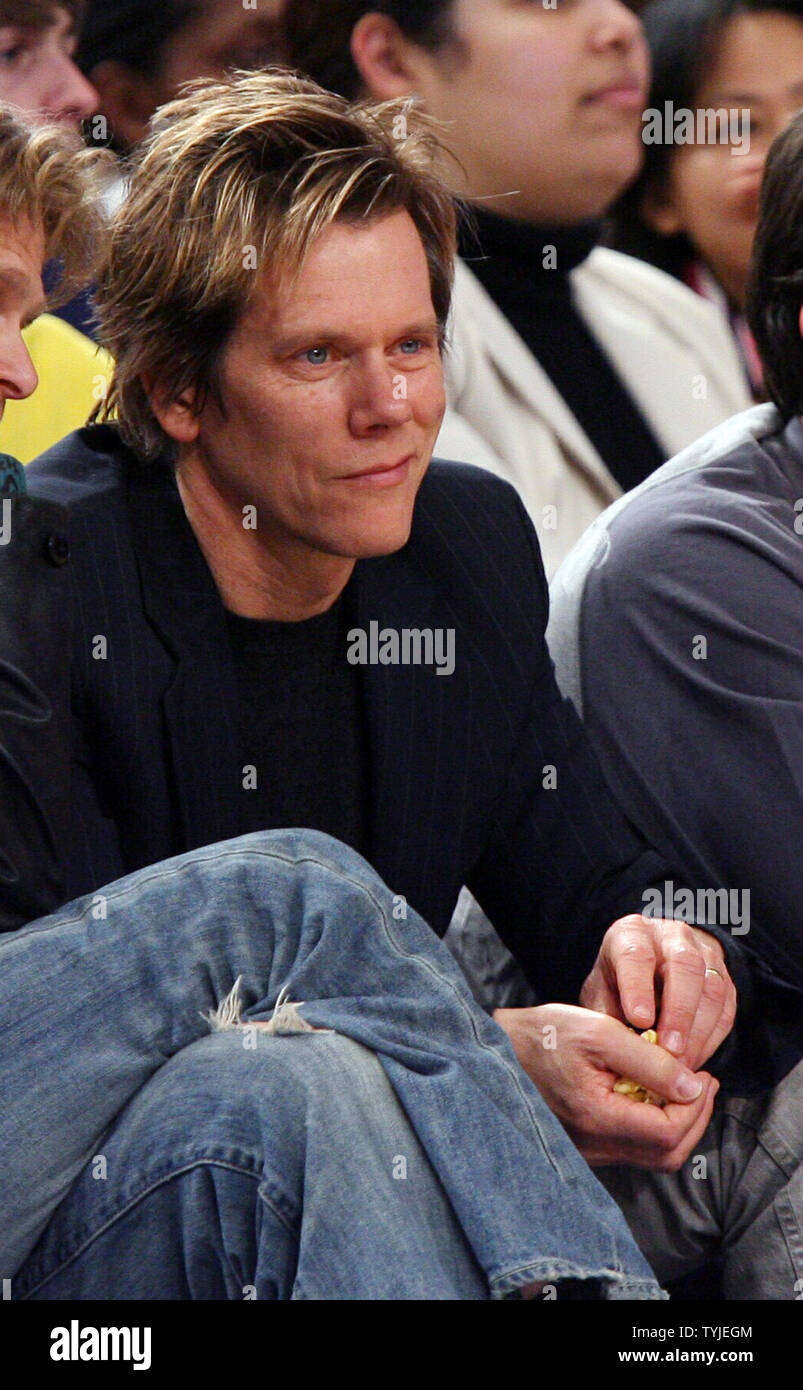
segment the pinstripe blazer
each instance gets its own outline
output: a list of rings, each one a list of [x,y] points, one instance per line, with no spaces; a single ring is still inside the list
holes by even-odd
[[[353,627],[455,629],[455,670],[448,678],[426,665],[366,666],[361,670],[370,755],[369,857],[378,873],[443,935],[464,881],[468,883],[543,998],[574,999],[612,919],[640,907],[644,887],[670,873],[628,825],[612,799],[573,708],[558,692],[544,638],[549,600],[535,532],[514,489],[483,470],[435,461],[420,488],[410,541],[394,555],[359,562],[346,593]],[[72,787],[66,832],[67,896],[90,892],[129,870],[240,833],[236,687],[221,598],[185,514],[171,474],[164,465],[146,469],[127,452],[111,427],[95,427],[72,434],[28,468],[29,492],[63,506],[71,553]]]

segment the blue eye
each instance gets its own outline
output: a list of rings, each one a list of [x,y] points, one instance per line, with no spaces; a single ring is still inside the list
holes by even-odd
[[[328,349],[321,347],[315,347],[306,351],[301,355],[312,365],[323,365],[328,361],[329,353]]]
[[[407,355],[412,355],[418,352],[422,346],[421,340],[417,339],[409,339],[403,341],[400,345],[401,351]]]

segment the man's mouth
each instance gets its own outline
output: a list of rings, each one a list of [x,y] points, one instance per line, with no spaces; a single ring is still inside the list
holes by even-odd
[[[399,461],[388,463],[371,465],[366,468],[347,475],[345,480],[357,483],[374,484],[381,486],[391,486],[406,479],[415,456],[414,454],[407,454]]]

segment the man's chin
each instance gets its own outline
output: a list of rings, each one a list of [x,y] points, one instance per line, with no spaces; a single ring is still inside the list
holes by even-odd
[[[374,536],[365,536],[355,540],[351,549],[352,557],[356,560],[378,558],[396,553],[406,545],[409,539],[411,528],[411,522],[404,528],[399,528],[391,532],[379,533]]]

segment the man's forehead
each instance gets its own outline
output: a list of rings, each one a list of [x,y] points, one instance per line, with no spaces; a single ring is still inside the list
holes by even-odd
[[[44,257],[44,231],[26,220],[15,222],[9,217],[0,213],[0,272],[6,285],[15,289],[30,302],[30,308],[38,314],[44,306],[42,276]]]
[[[344,319],[370,326],[380,318],[424,320],[434,316],[429,267],[421,239],[409,213],[395,213],[366,225],[339,222],[331,225],[313,243],[299,269],[264,273],[260,277],[246,317],[254,327],[261,323],[283,333],[289,326],[312,326],[322,318]],[[373,297],[359,292],[371,282],[371,275],[382,277],[382,295]]]
[[[262,0],[258,9],[227,8],[220,5],[219,0],[206,0],[194,18],[197,26],[203,27],[211,42],[229,42],[249,38],[253,35],[272,39],[275,45],[277,62],[281,59],[284,50],[283,31],[281,22],[284,0]]]

